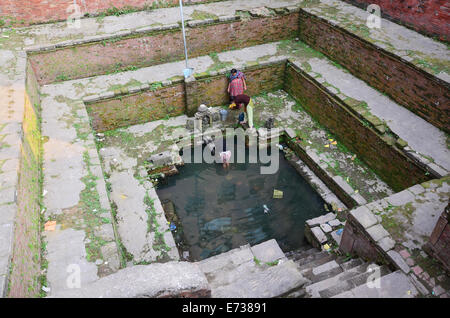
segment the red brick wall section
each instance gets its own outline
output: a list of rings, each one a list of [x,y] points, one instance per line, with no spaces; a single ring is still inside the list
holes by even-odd
[[[396,191],[400,191],[416,184],[428,180],[423,170],[398,150],[383,140],[373,129],[365,126],[363,122],[348,110],[343,103],[333,98],[325,92],[323,87],[293,65],[289,64],[286,69],[285,82],[285,90],[292,96],[299,101],[302,106],[322,125],[326,127],[337,136],[342,143],[366,162],[368,166],[372,169],[392,188]]]
[[[375,262],[383,262],[384,258],[383,254],[381,253],[367,235],[366,231],[362,229],[358,222],[354,220],[353,216],[349,213],[347,217],[347,220],[339,247],[340,251],[346,254],[356,255],[364,259],[369,260]]]
[[[0,0],[0,17],[13,17],[18,21],[23,20],[24,24],[42,23],[46,22],[55,21],[66,20],[70,15],[74,13],[74,9],[70,7],[75,2],[72,0]],[[82,15],[87,13],[96,14],[103,12],[110,8],[114,7],[120,9],[128,7],[132,7],[138,9],[144,9],[145,7],[158,6],[169,6],[176,5],[180,2],[176,0],[90,0],[75,0],[79,8]],[[185,4],[209,2],[209,0],[183,0]]]
[[[342,0],[362,8],[366,9],[368,5],[373,4],[379,5],[382,13],[382,16],[390,19],[395,22],[403,24],[425,34],[436,36],[445,41],[449,41],[450,37],[450,2],[447,0],[403,0],[399,1],[385,0]]]
[[[354,75],[360,78],[376,89],[390,96],[394,101],[407,108],[440,129],[450,133],[450,84],[418,69],[368,42],[363,40],[304,11],[300,11],[300,37],[305,42],[345,67]]]
[[[175,116],[183,114],[185,109],[184,92],[184,84],[180,83],[175,85],[146,91],[142,93],[126,96],[92,104],[87,105],[87,109],[91,118],[92,126],[96,131],[101,132],[131,125],[143,123],[161,119],[168,115]]]
[[[209,106],[214,106],[225,105],[229,103],[229,96],[227,92],[228,80],[224,74],[216,76],[206,76],[193,81],[186,81],[186,111],[189,116],[193,116],[200,104],[205,104]],[[285,65],[284,61],[267,66],[256,66],[241,70],[246,74],[247,91],[245,93],[251,96],[256,95],[263,92],[267,92],[283,88]]]
[[[450,274],[450,202],[442,214],[439,218],[433,231],[431,235],[430,240],[425,246],[425,250],[434,257],[441,261],[444,266]]]
[[[120,71],[131,67],[138,68],[179,60],[184,57],[184,50],[181,29],[156,32],[138,37],[118,39],[71,48],[67,48],[54,51],[31,55],[30,59],[38,81],[42,85],[62,80],[67,80],[87,77]],[[191,58],[206,54],[245,47],[290,38],[296,35],[298,31],[298,12],[286,15],[266,18],[259,18],[228,23],[213,24],[191,28],[187,28],[188,53]]]

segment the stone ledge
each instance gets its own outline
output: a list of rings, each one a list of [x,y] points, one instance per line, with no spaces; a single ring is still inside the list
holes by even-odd
[[[362,206],[349,212],[359,224],[365,229],[366,229],[378,223],[378,221],[374,214],[365,206]]]
[[[251,247],[251,251],[257,259],[261,261],[266,263],[278,261],[279,260],[285,258],[285,256],[275,239],[270,240]]]
[[[65,290],[51,297],[61,298],[103,298],[107,297],[112,298],[123,298],[186,297],[210,297],[210,288],[207,279],[197,264],[185,262],[172,262],[165,263],[156,263],[148,265],[137,265],[120,270],[116,273],[110,275],[100,279],[80,289]]]
[[[407,274],[410,272],[410,268],[403,259],[399,253],[393,250],[391,250],[387,252],[387,254],[395,266],[401,270],[406,274]]]

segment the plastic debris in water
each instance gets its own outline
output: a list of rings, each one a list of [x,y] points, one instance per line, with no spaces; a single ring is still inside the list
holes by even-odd
[[[273,196],[273,198],[278,199],[284,198],[283,197],[283,192],[279,190],[274,189]]]
[[[270,210],[269,209],[267,206],[268,205],[263,205],[264,213],[267,214],[268,214]]]
[[[169,225],[170,230],[173,231],[176,229],[176,225],[172,223]]]

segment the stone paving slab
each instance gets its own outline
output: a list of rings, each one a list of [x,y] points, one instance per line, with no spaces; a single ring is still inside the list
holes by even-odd
[[[57,232],[46,232],[48,269],[47,276],[51,291],[59,292],[66,289],[67,267],[72,266],[80,266],[83,277],[82,282],[89,283],[104,275],[117,271],[120,265],[118,251],[112,223],[111,208],[108,201],[105,183],[92,133],[89,133],[90,129],[89,118],[83,103],[49,95],[42,99],[42,135],[47,137],[48,141],[43,144],[43,160],[44,178],[43,185],[45,213],[46,220],[57,220]],[[91,240],[97,238],[103,242],[103,246],[98,247],[99,259],[89,259],[88,252],[92,254]],[[96,199],[99,203],[99,207],[94,209],[91,205],[95,204]],[[84,200],[87,192],[89,196]]]
[[[259,260],[265,263],[268,263],[277,261],[281,259],[285,258],[285,256],[275,239],[272,239],[251,247],[251,250],[255,257]]]
[[[395,55],[399,56],[412,63],[417,67],[429,73],[433,74],[432,68],[435,66],[433,61],[428,68],[421,62],[424,58],[437,61],[441,63],[450,59],[450,54],[445,44],[398,24],[382,18],[381,21],[381,28],[374,28],[368,29],[366,23],[370,13],[357,7],[341,1],[335,0],[321,0],[316,5],[304,8],[304,10],[320,17],[335,25],[342,27],[347,31],[356,35]],[[445,81],[450,82],[450,76],[448,68],[433,75]],[[368,32],[362,31],[367,30]]]
[[[279,297],[291,291],[299,288],[304,285],[307,281],[299,272],[295,263],[291,261],[285,261],[278,265],[269,267],[264,269],[260,269],[254,264],[249,267],[228,284],[216,287],[212,286],[212,297],[227,298],[266,298]]]
[[[67,41],[78,41],[91,38],[96,38],[101,40],[103,35],[124,35],[129,30],[135,30],[149,27],[154,28],[154,24],[159,24],[160,27],[172,25],[177,25],[182,22],[178,6],[171,8],[163,8],[155,10],[138,12],[119,16],[109,16],[99,19],[94,17],[81,19],[80,28],[67,28],[67,23],[63,22],[26,27],[20,29],[24,36],[30,39],[28,44],[29,48],[41,45],[49,45]],[[245,11],[260,7],[266,6],[272,8],[295,6],[299,5],[303,1],[299,0],[281,0],[275,2],[271,0],[230,0],[219,2],[186,6],[183,8],[185,22],[193,20],[192,16],[195,10],[215,15],[225,20],[236,14],[236,10],[241,10]]]
[[[138,265],[128,268],[123,269],[118,272],[86,285],[80,289],[67,290],[51,296],[53,297],[70,298],[149,298],[173,296],[190,297],[207,297],[209,294],[209,287],[205,276],[196,263],[184,262],[170,262],[162,264]]]

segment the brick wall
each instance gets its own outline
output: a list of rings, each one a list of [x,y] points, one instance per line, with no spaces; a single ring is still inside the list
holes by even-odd
[[[373,262],[386,263],[386,258],[382,252],[378,248],[376,244],[372,241],[367,232],[361,225],[350,213],[347,216],[347,220],[344,229],[339,247],[339,249],[342,253],[347,254],[356,255],[364,259],[369,260]]]
[[[165,118],[167,116],[176,116],[186,113],[191,116],[196,112],[200,104],[204,103],[209,106],[216,106],[229,104],[229,96],[227,92],[228,79],[224,73],[219,75],[199,74],[198,79],[192,78],[185,80],[175,80],[170,86],[151,85],[155,88],[132,94],[121,95],[121,90],[117,90],[115,97],[102,101],[88,102],[87,109],[90,116],[93,129],[99,132],[107,131],[121,127],[148,122]],[[283,87],[286,60],[282,60],[250,67],[243,69],[247,77],[247,94],[252,95],[279,89]]]
[[[35,80],[31,71],[27,76],[27,93],[25,96],[25,107],[23,123],[23,138],[22,143],[19,175],[17,191],[17,210],[15,220],[13,250],[11,264],[11,271],[9,279],[9,290],[8,297],[35,297],[39,295],[41,286],[40,285],[39,277],[41,273],[40,255],[41,251],[40,226],[40,201],[41,187],[39,181],[41,177],[40,154],[40,145],[41,139],[39,121],[38,119],[40,102]]]
[[[193,80],[186,81],[186,112],[189,116],[193,116],[200,104],[213,105],[225,105],[229,103],[229,94],[227,93],[228,81],[227,77],[223,74],[216,76],[207,76]],[[242,71],[246,74],[247,91],[244,92],[250,96],[265,92],[281,89],[283,87],[285,67],[285,60],[266,66],[257,66],[248,68]]]
[[[125,96],[97,103],[87,105],[87,109],[90,116],[93,129],[99,132],[115,129],[121,127],[148,122],[164,118],[168,115],[175,116],[183,114],[185,109],[184,92],[184,86],[182,82],[171,86],[159,88],[154,90],[148,90],[142,93]]]
[[[450,27],[449,23],[450,17],[450,2],[446,0],[415,0],[403,1],[381,0],[343,0],[362,8],[366,9],[368,5],[375,4],[379,5],[383,16],[393,21],[410,27],[418,31],[432,36],[436,36],[445,41],[449,41],[450,37]]]
[[[41,85],[63,80],[82,78],[114,72],[131,68],[139,68],[184,59],[184,50],[181,29],[177,28],[170,30],[158,31],[143,35],[138,35],[122,39],[118,38],[108,41],[98,42],[72,48],[66,48],[43,53],[30,55],[30,59],[38,81]],[[264,18],[258,18],[228,23],[221,23],[187,28],[188,53],[190,58],[208,54],[212,52],[218,52],[271,42],[294,37],[298,31],[298,13]]]
[[[73,5],[74,0],[0,0],[0,17],[13,17],[18,21],[23,20],[25,24],[40,23],[53,21],[66,20],[75,10],[68,6]],[[110,8],[115,7],[119,9],[127,7],[132,7],[136,9],[143,9],[152,5],[169,6],[178,5],[178,0],[110,0],[105,1],[99,0],[77,0],[76,2],[79,6],[80,11],[83,15],[87,13],[96,14],[105,11]],[[212,2],[208,0],[183,0],[184,4]]]
[[[393,100],[407,108],[437,127],[450,133],[450,85],[443,81],[386,52],[363,40],[304,11],[300,11],[300,36],[303,41],[344,66],[354,75],[362,79],[378,90],[390,96]]]
[[[433,257],[439,260],[450,274],[450,208],[450,202],[439,218],[433,231],[430,237],[430,241],[424,246],[424,250],[425,250]]]
[[[365,126],[363,122],[347,109],[344,104],[326,93],[321,86],[307,75],[293,65],[289,64],[286,69],[285,90],[292,96],[299,101],[304,108],[322,125],[326,127],[339,138],[340,142],[365,161],[367,165],[393,189],[399,191],[416,184],[428,180],[423,170],[398,150],[386,142],[371,128]]]

